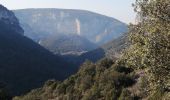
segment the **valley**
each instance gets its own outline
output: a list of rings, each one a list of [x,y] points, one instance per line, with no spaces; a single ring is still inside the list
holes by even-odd
[[[3,5],[0,4],[0,100],[170,100],[170,0],[135,0],[131,5],[133,8],[137,18],[130,21],[131,23],[127,24],[117,19],[131,20],[132,15],[128,4],[131,1],[99,1],[91,8],[90,4],[95,2],[86,0],[83,4],[79,1],[74,2],[58,1],[35,1],[30,0],[26,3],[25,1],[19,2],[24,5],[14,6],[15,2],[1,0]],[[86,7],[86,10],[74,9],[65,9],[66,5],[71,8],[83,6],[87,3],[90,6]],[[113,15],[119,19],[106,16],[113,12]],[[62,4],[60,3],[63,2],[63,9],[55,8]],[[112,8],[112,10],[104,9],[105,8]],[[87,11],[87,7],[92,10]],[[113,4],[110,6],[109,2]],[[96,10],[92,9],[94,6]]]

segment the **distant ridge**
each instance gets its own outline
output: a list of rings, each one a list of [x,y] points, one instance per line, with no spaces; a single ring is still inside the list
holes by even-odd
[[[100,46],[110,41],[119,37],[124,33],[126,33],[128,29],[126,24],[116,19],[99,14],[88,11],[82,10],[63,9],[43,8],[38,8],[36,9],[30,9],[14,10],[15,15],[18,17],[25,32],[25,35],[30,38],[39,43],[46,48],[56,54],[61,54],[65,53],[66,54],[70,52],[78,52],[90,51],[96,49],[96,47],[94,46]],[[65,46],[66,47],[58,47],[55,45],[50,44],[51,38],[48,37],[52,37],[55,38],[56,35],[56,39],[53,39],[54,41],[51,43],[58,44],[59,44],[57,38],[58,37],[65,35],[71,39],[77,37],[79,35],[80,39],[74,41],[82,40],[81,42],[85,44],[81,46],[77,46],[77,48],[81,48],[81,51],[77,50],[73,48],[70,49]],[[58,51],[58,48],[62,48],[66,50],[67,51]],[[85,39],[89,41],[90,42],[86,42],[81,39]],[[57,48],[50,49],[49,46],[55,47]],[[90,47],[95,47],[95,48],[88,48]],[[66,40],[61,41],[62,42]],[[74,44],[73,47],[75,47]],[[72,36],[74,35],[75,37]],[[56,43],[54,42],[57,41]]]

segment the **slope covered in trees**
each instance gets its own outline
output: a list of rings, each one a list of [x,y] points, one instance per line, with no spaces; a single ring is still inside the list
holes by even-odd
[[[17,97],[13,100],[36,100],[37,98],[41,100],[50,100],[48,99],[57,100],[117,100],[118,98],[122,98],[126,99],[126,98],[130,99],[137,98],[136,96],[132,95],[128,89],[128,87],[133,85],[135,82],[135,77],[132,69],[124,67],[124,66],[116,66],[112,60],[105,59],[95,63],[95,64],[89,61],[86,61],[81,67],[78,73],[70,77],[64,81],[62,82],[51,80],[45,83],[45,85],[41,88],[33,90],[25,96]]]

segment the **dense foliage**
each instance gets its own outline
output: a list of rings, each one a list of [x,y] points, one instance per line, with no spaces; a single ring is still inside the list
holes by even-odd
[[[170,97],[170,92],[169,94],[170,89],[170,0],[136,0],[136,3],[134,4],[135,10],[138,14],[138,21],[139,21],[137,25],[131,25],[130,30],[130,36],[129,34],[131,44],[130,48],[124,53],[124,55],[120,61],[120,62],[124,62],[127,66],[131,67],[137,70],[137,71],[142,70],[146,77],[144,81],[150,83],[144,86],[146,87],[147,86],[146,90],[143,92],[148,92],[147,96],[151,95],[150,96],[150,98],[155,97],[158,92],[162,95],[157,96],[160,98],[167,94],[166,96],[168,99],[168,94]]]
[[[78,73],[72,76],[63,82],[59,82],[52,80],[45,83],[44,87],[39,89],[33,90],[31,92],[24,96],[20,97],[17,97],[13,100],[46,100],[50,99],[61,100],[118,100],[116,99],[123,100],[130,100],[138,97],[135,97],[137,96],[131,94],[130,90],[128,88],[134,84],[135,82],[135,77],[132,69],[121,66],[118,66],[114,64],[111,60],[104,59],[96,63],[95,64],[89,61],[86,61],[81,67]]]

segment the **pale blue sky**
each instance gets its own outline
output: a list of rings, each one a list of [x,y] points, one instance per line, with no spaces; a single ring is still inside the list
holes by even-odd
[[[92,11],[98,13],[109,16],[116,18],[126,23],[133,22],[135,21],[135,14],[131,5],[136,1],[134,0],[0,0],[0,3],[9,9],[13,10],[14,9],[34,8],[57,8],[74,9],[79,9]]]

